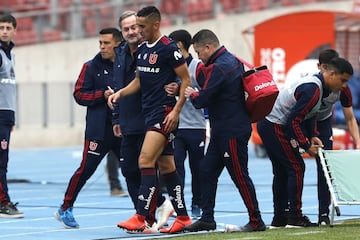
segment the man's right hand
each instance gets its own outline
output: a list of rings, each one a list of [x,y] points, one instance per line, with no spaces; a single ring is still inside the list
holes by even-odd
[[[118,137],[122,137],[122,132],[119,124],[115,124],[114,126],[113,124],[113,130],[114,136]]]
[[[108,98],[108,99],[107,103],[110,109],[114,110],[114,107],[116,103],[120,97],[121,93],[120,95],[120,90],[115,93],[111,94]]]

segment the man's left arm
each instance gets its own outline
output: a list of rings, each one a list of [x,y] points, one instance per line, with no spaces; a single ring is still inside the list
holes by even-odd
[[[179,116],[181,110],[186,100],[185,95],[185,91],[186,87],[191,86],[191,82],[189,72],[186,63],[184,63],[174,69],[177,75],[180,79],[181,81],[180,90],[177,102],[174,107],[172,111],[167,115],[164,121],[166,131],[169,132],[173,131],[178,126]]]
[[[351,107],[342,107],[345,118],[346,123],[350,133],[354,142],[355,146],[356,149],[360,149],[360,143],[359,128],[355,117],[353,112],[353,108]]]

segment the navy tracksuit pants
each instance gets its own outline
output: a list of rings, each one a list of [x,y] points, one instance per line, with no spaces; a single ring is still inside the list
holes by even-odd
[[[174,141],[174,158],[176,166],[177,171],[182,181],[183,188],[185,185],[185,168],[184,163],[187,156],[188,155],[190,169],[191,173],[192,199],[192,206],[194,205],[201,206],[201,200],[200,167],[204,157],[204,152],[206,137],[206,129],[177,129],[176,134]]]
[[[216,194],[218,179],[225,166],[226,167],[244,202],[249,214],[250,221],[253,225],[257,225],[261,219],[259,208],[254,185],[249,175],[248,168],[248,142],[250,135],[250,130],[249,133],[235,138],[212,136],[203,161],[201,167],[202,200],[202,209],[203,211],[201,221],[214,222],[214,211]]]
[[[115,137],[112,129],[112,125],[107,125],[105,132],[104,140],[100,141],[99,140],[85,139],[82,158],[79,168],[75,171],[70,180],[65,194],[64,201],[62,205],[62,209],[64,210],[70,207],[72,207],[80,191],[90,177],[91,177],[106,154],[111,150],[116,154],[118,159],[120,159],[120,154],[121,138]]]
[[[8,193],[7,176],[7,169],[9,157],[9,151],[10,135],[12,127],[13,126],[9,125],[0,124],[0,205],[4,205],[11,201]]]
[[[293,148],[285,134],[284,128],[282,125],[276,124],[265,119],[257,123],[257,129],[260,136],[267,151],[269,157],[272,163],[273,171],[273,183],[272,187],[273,193],[274,215],[278,217],[281,217],[285,215],[285,210],[289,208],[289,213],[291,217],[302,217],[302,198],[305,164],[298,147]]]

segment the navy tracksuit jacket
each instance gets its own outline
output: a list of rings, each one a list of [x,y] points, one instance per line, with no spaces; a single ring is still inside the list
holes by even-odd
[[[93,59],[85,63],[75,84],[73,95],[76,102],[81,105],[87,107],[86,120],[85,139],[82,160],[80,165],[71,178],[66,191],[62,208],[64,210],[72,206],[76,199],[78,194],[89,178],[90,178],[105,155],[111,150],[120,158],[120,154],[121,138],[115,137],[112,128],[112,111],[108,106],[104,94],[108,87],[115,88],[113,77],[113,64],[110,60],[103,60],[99,52]]]

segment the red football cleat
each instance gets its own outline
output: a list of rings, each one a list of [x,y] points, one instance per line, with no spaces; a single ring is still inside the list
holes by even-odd
[[[172,224],[167,228],[160,229],[160,232],[163,233],[173,233],[182,232],[184,226],[187,226],[192,224],[192,222],[189,216],[177,216]]]
[[[132,231],[137,231],[141,232],[145,229],[146,225],[145,216],[139,215],[140,214],[136,214],[124,222],[120,222],[116,225],[120,228],[127,229],[125,230]]]

